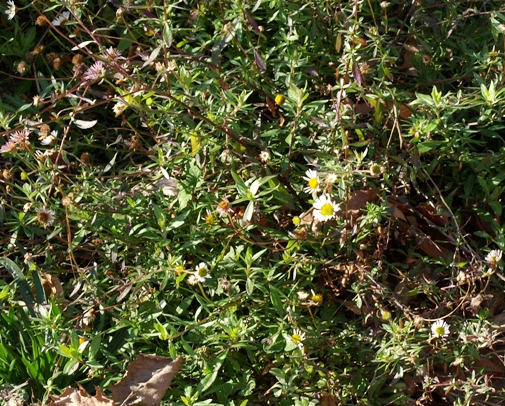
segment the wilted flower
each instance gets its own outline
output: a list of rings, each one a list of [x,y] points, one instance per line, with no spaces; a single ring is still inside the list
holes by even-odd
[[[8,143],[2,147],[1,152],[16,152],[11,150],[13,145],[20,148],[23,149],[28,149],[30,145],[29,138],[30,132],[27,130],[23,130],[21,131],[17,131],[11,134]],[[11,142],[12,145],[7,145]]]
[[[41,96],[37,95],[36,95],[34,97],[33,95],[33,100],[32,104],[36,107],[41,106],[43,102]]]
[[[117,60],[124,59],[126,58],[122,57],[121,51],[111,46],[103,52],[103,57],[111,61],[115,61]]]
[[[38,216],[37,218],[39,222],[40,223],[44,225],[48,225],[52,223],[55,219],[55,212],[49,209],[43,208],[39,210]]]
[[[70,207],[73,203],[73,201],[71,195],[67,195],[69,196],[63,196],[61,200],[62,205],[65,207]]]
[[[327,174],[325,178],[325,183],[328,185],[334,184],[337,180],[338,178],[336,174],[331,172]]]
[[[5,168],[2,170],[2,174],[1,174],[4,179],[8,180],[12,178],[12,173],[9,169]]]
[[[492,268],[496,268],[501,260],[502,258],[502,254],[503,254],[501,250],[493,250],[489,252],[485,258],[485,260],[490,267]]]
[[[46,25],[48,21],[47,17],[44,15],[39,15],[36,20],[35,23],[35,25],[42,26]]]
[[[26,130],[21,130],[23,131],[17,131],[11,134],[10,137],[10,141],[14,142],[17,145],[25,146],[30,144],[29,141],[29,136],[30,132]]]
[[[117,117],[123,112],[127,109],[128,105],[122,100],[118,100],[115,105],[114,104],[113,110],[115,114],[115,117]]]
[[[296,229],[292,232],[288,232],[289,236],[295,239],[295,240],[302,241],[306,240],[308,236],[308,233],[306,228],[300,228]]]
[[[0,147],[0,153],[15,153],[17,150],[16,144],[9,140],[10,141],[8,141]]]
[[[371,175],[373,176],[377,176],[384,172],[384,168],[380,165],[372,162],[370,165],[370,169],[369,170]]]
[[[8,19],[11,20],[15,17],[17,10],[17,8],[13,0],[10,0],[7,2],[8,8],[9,9],[5,10],[5,14],[7,14]]]
[[[17,72],[21,75],[23,75],[27,72],[28,68],[28,65],[26,61],[22,61],[18,63],[16,67]]]
[[[460,270],[458,274],[456,279],[457,279],[458,284],[463,284],[468,283],[469,279],[470,281],[470,277],[465,271],[461,270]]]
[[[229,200],[224,196],[223,196],[222,200],[218,205],[216,210],[221,217],[225,217],[229,215],[228,214],[232,213],[232,210],[230,206]]]
[[[191,285],[197,285],[199,282],[197,278],[194,274],[191,274],[187,279],[187,283]]]
[[[303,348],[303,341],[305,340],[306,336],[306,334],[301,332],[299,329],[295,329],[293,332],[293,334],[289,337],[289,341],[293,344],[297,346],[299,349]]]
[[[221,162],[226,163],[232,162],[233,160],[233,155],[229,149],[224,149],[220,155],[220,158]]]
[[[320,190],[319,185],[319,180],[317,171],[313,170],[307,170],[306,174],[307,175],[302,178],[306,180],[307,180],[307,186],[304,190],[305,192],[310,193],[317,192]]]
[[[105,75],[106,71],[104,65],[101,61],[97,61],[89,68],[85,71],[83,76],[86,81],[95,81],[100,79]]]
[[[196,278],[198,282],[205,282],[205,280],[211,278],[208,267],[207,266],[204,262],[201,262],[200,264],[196,266],[195,271],[193,274]]]
[[[222,278],[219,280],[220,286],[221,286],[223,290],[228,291],[231,289],[232,285],[230,281],[226,279]]]
[[[270,157],[270,153],[268,151],[264,150],[260,152],[259,157],[262,162],[267,163],[269,161]]]
[[[27,252],[26,254],[25,252],[24,259],[24,263],[27,264],[31,264],[29,263],[33,262],[33,255],[31,253]]]
[[[297,292],[298,299],[301,301],[304,301],[308,299],[309,295],[308,293],[303,291],[298,291],[300,292]]]
[[[175,61],[171,60],[170,59],[167,63],[166,69],[168,74],[175,72],[177,69],[177,65]]]
[[[314,219],[323,222],[331,219],[335,217],[336,213],[340,208],[339,205],[332,201],[330,195],[322,195],[315,201],[313,205],[314,209]]]
[[[435,322],[434,322],[431,329],[434,337],[446,337],[450,334],[449,325],[443,320],[439,320]]]

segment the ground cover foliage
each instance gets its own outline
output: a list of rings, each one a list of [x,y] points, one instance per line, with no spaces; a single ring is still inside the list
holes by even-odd
[[[282,1],[93,1],[5,2],[0,24],[1,241],[0,390],[6,404],[42,404],[78,384],[93,396],[97,385],[107,394],[139,353],[185,359],[162,404],[187,405],[487,405],[504,404],[504,282],[501,252],[505,247],[503,219],[504,141],[504,53],[505,9],[502,1]]]

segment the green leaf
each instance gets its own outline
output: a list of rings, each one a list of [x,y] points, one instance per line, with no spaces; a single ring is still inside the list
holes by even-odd
[[[269,286],[270,290],[270,299],[277,312],[280,317],[284,317],[284,316],[286,312],[284,305],[281,299],[280,292],[278,289],[272,286]]]
[[[204,393],[208,389],[209,389],[216,379],[218,375],[220,369],[222,365],[228,354],[228,351],[224,351],[221,355],[217,357],[212,372],[201,380],[197,387],[197,391],[200,393]]]
[[[18,265],[8,258],[0,258],[0,263],[13,275],[14,279],[20,290],[21,295],[28,308],[29,311],[32,316],[35,317],[35,313],[33,308],[35,301],[29,285],[26,280],[25,276],[22,271],[18,266]]]
[[[169,21],[165,21],[165,22],[163,26],[163,37],[166,47],[166,48],[170,48],[172,44],[173,40],[172,26],[171,25]]]
[[[472,176],[468,176],[464,184],[464,192],[465,196],[470,196],[473,189],[474,183],[474,177]]]
[[[234,180],[236,184],[237,191],[242,195],[247,195],[247,193],[249,190],[249,189],[245,183],[239,175],[234,171],[231,172],[231,173]]]
[[[98,353],[100,349],[101,340],[101,336],[102,335],[98,334],[92,339],[89,351],[89,355],[91,359],[94,359]]]
[[[422,94],[418,94],[416,95],[417,99],[411,104],[417,104],[429,106],[429,107],[434,108],[436,107],[435,100],[434,102],[433,98],[427,95]]]
[[[9,296],[10,291],[10,287],[11,286],[7,285],[3,287],[3,288],[0,292],[0,300],[2,300]]]
[[[446,143],[446,141],[428,141],[424,142],[417,143],[417,147],[420,155],[428,152]]]
[[[276,377],[278,381],[282,384],[285,384],[286,382],[286,376],[284,372],[281,369],[277,368],[271,368],[269,372]]]
[[[33,279],[33,282],[35,286],[37,295],[37,303],[40,304],[46,304],[47,302],[45,293],[39,273],[37,271],[33,271],[31,274]]]
[[[192,151],[192,156],[194,157],[200,150],[202,146],[200,139],[201,137],[195,133],[192,133],[190,136],[191,145]]]
[[[251,278],[247,278],[246,283],[246,293],[247,291],[248,295],[252,295],[252,293],[254,289],[254,283],[252,279]]]
[[[501,203],[500,203],[496,201],[489,201],[488,203],[489,205],[498,216],[501,216],[502,212],[502,207]]]
[[[486,196],[489,196],[489,190],[488,185],[484,178],[483,177],[479,175],[478,177],[477,175],[477,179],[480,185],[485,193]]]

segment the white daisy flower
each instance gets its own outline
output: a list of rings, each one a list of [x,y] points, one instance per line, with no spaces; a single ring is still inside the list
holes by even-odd
[[[51,131],[50,135],[42,138],[41,140],[41,144],[44,145],[52,145],[56,142],[57,138],[58,132],[57,130],[52,130],[54,131]],[[40,137],[39,138],[40,140]]]
[[[450,334],[449,324],[447,323],[443,320],[438,320],[432,324],[432,328],[431,328],[433,336],[438,338],[441,337],[446,337]]]
[[[305,340],[306,336],[306,334],[301,332],[299,329],[295,329],[293,332],[293,334],[289,337],[289,341],[293,344],[297,346],[299,349],[303,348],[303,341]]]
[[[201,262],[200,264],[196,266],[195,271],[193,274],[196,277],[197,281],[203,283],[207,279],[211,278],[208,267],[207,266],[204,262]]]
[[[7,14],[8,19],[11,20],[15,17],[17,10],[17,8],[13,0],[10,0],[7,2],[8,8],[9,9],[5,10],[5,14]]]
[[[54,26],[58,26],[63,25],[69,20],[70,12],[68,11],[64,11],[53,20],[52,23]]]
[[[314,219],[322,222],[327,221],[335,217],[337,211],[341,210],[340,209],[339,205],[332,201],[330,195],[322,195],[313,203],[314,211]]]
[[[502,258],[502,254],[503,254],[501,250],[491,250],[485,258],[485,260],[490,267],[495,268],[496,268],[498,264]]]
[[[304,188],[304,192],[309,193],[318,192],[320,189],[320,185],[317,171],[313,170],[307,170],[306,172],[306,176],[303,177],[303,179],[307,180],[307,186],[308,187]]]

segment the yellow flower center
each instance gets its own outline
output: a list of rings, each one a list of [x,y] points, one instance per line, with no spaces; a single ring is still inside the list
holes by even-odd
[[[215,224],[215,219],[213,215],[211,214],[209,214],[205,216],[205,221],[208,226],[211,226]]]
[[[175,269],[175,273],[179,275],[183,273],[184,271],[184,266],[182,265],[178,265]]]
[[[313,295],[311,299],[312,301],[313,302],[319,305],[320,304],[323,302],[323,298],[321,294],[317,294]]]
[[[222,200],[218,205],[218,209],[224,211],[228,211],[230,207],[229,203],[226,201]]]
[[[202,267],[203,268],[199,268],[197,272],[199,276],[203,278],[207,276],[208,274],[208,272],[206,268]]]
[[[308,187],[315,190],[318,187],[319,183],[318,179],[316,178],[311,178],[308,182]]]
[[[321,214],[324,216],[332,216],[334,213],[334,209],[333,205],[329,203],[325,203],[321,208]]]
[[[294,334],[291,336],[291,340],[293,344],[297,345],[301,344],[303,340],[299,334]]]
[[[440,326],[436,327],[435,331],[438,336],[442,336],[444,335],[446,331],[445,332],[445,327],[443,326]]]

